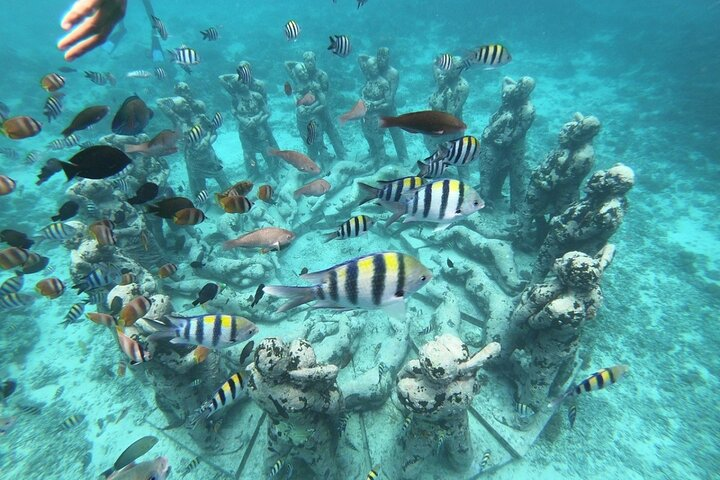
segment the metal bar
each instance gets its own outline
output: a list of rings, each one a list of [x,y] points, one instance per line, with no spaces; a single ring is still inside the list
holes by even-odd
[[[259,431],[267,416],[267,415],[264,411],[259,419],[255,429],[251,438],[248,443],[248,445],[238,468],[235,475],[235,478],[238,479],[248,460],[253,448],[257,438]]]
[[[485,428],[495,439],[514,459],[519,459],[523,456],[513,448],[510,443],[506,441],[504,437],[491,426],[480,414],[480,413],[471,406],[470,406],[468,410],[472,414],[474,418],[478,420]]]

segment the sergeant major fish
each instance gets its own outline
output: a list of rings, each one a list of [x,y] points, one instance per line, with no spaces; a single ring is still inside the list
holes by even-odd
[[[188,317],[165,316],[168,323],[152,322],[160,328],[148,338],[154,340],[170,338],[170,343],[200,345],[212,348],[224,348],[249,339],[258,332],[258,327],[248,319],[239,316],[219,314]]]
[[[195,428],[199,422],[207,419],[220,409],[225,407],[231,404],[240,398],[245,398],[248,396],[247,385],[247,381],[243,373],[237,371],[225,382],[221,386],[210,399],[203,403],[190,417],[190,424],[191,428]]]

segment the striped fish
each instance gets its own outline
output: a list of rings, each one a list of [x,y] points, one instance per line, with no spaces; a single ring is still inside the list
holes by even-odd
[[[185,476],[197,467],[200,463],[200,457],[195,457],[186,467],[182,475],[183,477]]]
[[[453,68],[453,57],[450,53],[445,53],[438,56],[435,61],[435,65],[439,68],[443,70],[448,71]]]
[[[210,27],[210,28],[200,32],[203,36],[203,40],[215,41],[219,39],[219,34],[218,30],[214,27]]]
[[[241,373],[236,372],[216,391],[212,398],[203,403],[190,417],[190,427],[195,428],[199,422],[207,419],[220,409],[225,407],[231,404],[241,397],[246,398],[248,394],[246,377]]]
[[[615,383],[629,370],[629,366],[620,364],[612,367],[602,369],[590,375],[579,382],[570,386],[565,393],[548,404],[548,408],[555,408],[567,398],[571,396],[577,396],[584,392],[589,392],[605,388],[605,387]]]
[[[405,437],[408,433],[410,429],[413,420],[413,416],[410,412],[404,419],[403,424],[401,428],[401,435]]]
[[[19,292],[22,288],[24,284],[24,277],[22,273],[21,273],[9,278],[3,282],[0,286],[0,296],[3,296]]]
[[[75,427],[81,423],[82,423],[85,418],[84,415],[77,414],[69,417],[62,422],[60,426],[61,430],[68,430]]]
[[[0,267],[5,270],[26,264],[30,257],[30,252],[21,248],[11,246],[0,251]]]
[[[474,159],[479,149],[480,143],[476,137],[472,136],[465,136],[446,142],[440,146],[435,154],[431,158],[434,160],[441,160],[450,165],[466,165]]]
[[[76,228],[61,222],[55,222],[43,228],[40,232],[41,237],[46,239],[53,240],[63,241],[76,235],[78,231]]]
[[[365,215],[360,215],[351,218],[342,224],[337,231],[326,235],[326,242],[336,239],[347,239],[353,237],[357,237],[366,233],[373,224],[373,222],[371,218]]]
[[[518,401],[515,405],[515,410],[517,414],[520,419],[528,419],[534,415],[535,415],[535,411],[529,406]]]
[[[145,362],[152,360],[152,354],[147,350],[138,342],[129,337],[123,333],[121,328],[117,327],[116,330],[118,343],[122,351],[130,360],[130,365],[136,365]]]
[[[160,323],[161,329],[152,334],[149,338],[156,339],[171,338],[170,343],[177,344],[189,344],[203,346],[211,348],[225,348],[247,340],[258,332],[258,327],[248,319],[240,316],[218,314],[187,317],[165,316],[170,325]]]
[[[39,152],[34,150],[27,153],[25,160],[24,159],[25,164],[30,165],[34,164],[37,161],[39,153]]]
[[[306,143],[308,146],[312,145],[315,141],[317,133],[317,128],[318,130],[317,124],[315,120],[311,120],[307,125],[306,138]]]
[[[383,186],[379,187],[375,187],[362,183],[358,183],[361,191],[364,195],[360,202],[361,205],[371,200],[377,199],[382,204],[401,202],[403,194],[418,188],[424,184],[424,179],[418,176],[411,176],[387,181],[377,181]]]
[[[53,92],[61,88],[65,85],[65,78],[60,75],[56,73],[51,73],[44,76],[41,80],[41,84],[42,88],[49,92]]]
[[[98,85],[105,85],[108,83],[108,79],[106,73],[93,71],[85,71],[84,73],[85,77],[89,79],[92,82]]]
[[[111,183],[114,188],[126,193],[130,193],[130,187],[126,178],[119,178],[121,179],[116,179],[111,182]]]
[[[11,293],[6,295],[0,296],[0,311],[10,311],[27,306],[33,303],[35,299],[34,297],[26,294],[18,293]]]
[[[280,313],[312,301],[316,301],[312,308],[354,309],[385,309],[390,315],[404,319],[405,311],[405,299],[425,285],[432,277],[432,273],[414,257],[399,252],[383,252],[359,257],[321,271],[300,275],[305,280],[316,283],[312,286],[265,286],[262,290],[268,295],[291,299],[277,310]]]
[[[160,36],[163,40],[167,40],[168,36],[167,30],[164,24],[161,19],[156,16],[152,15],[151,20],[152,28],[157,31]]]
[[[196,199],[196,203],[198,204],[202,204],[206,202],[209,197],[207,190],[203,190],[197,195]]]
[[[202,138],[204,131],[201,125],[197,124],[192,127],[187,133],[186,135],[189,141],[194,144],[198,142]]]
[[[113,327],[117,326],[117,323],[112,315],[104,313],[98,312],[90,312],[86,313],[86,317],[90,320],[97,324],[105,326],[109,328],[113,328]]]
[[[64,138],[60,139],[56,139],[51,142],[46,146],[52,150],[58,150],[63,149],[66,147],[65,140]]]
[[[212,127],[216,130],[220,128],[222,126],[223,122],[223,117],[221,113],[222,112],[215,112],[211,121]]]
[[[437,178],[442,176],[447,166],[447,165],[442,159],[438,160],[433,160],[433,157],[429,157],[427,163],[423,163],[422,161],[417,161],[417,165],[420,171],[418,175],[424,178]]]
[[[72,134],[65,138],[64,139],[64,144],[66,148],[74,147],[79,145],[79,139],[77,135],[76,134]]]
[[[195,50],[189,47],[182,46],[173,50],[167,50],[173,56],[175,63],[186,66],[199,64],[200,62],[199,56]]]
[[[480,464],[480,472],[483,472],[487,466],[491,458],[491,452],[490,450],[486,450],[483,455]]]
[[[452,179],[441,179],[427,184],[405,195],[405,201],[404,210],[398,205],[391,207],[395,213],[388,219],[386,226],[393,223],[404,214],[407,214],[403,222],[420,221],[427,221],[439,224],[434,231],[439,231],[448,227],[452,222],[465,217],[479,210],[484,207],[484,202],[475,190],[463,182]]]
[[[301,27],[297,23],[295,20],[290,20],[285,24],[284,28],[284,32],[286,37],[288,41],[296,41],[301,31]]]
[[[252,82],[253,77],[252,76],[251,66],[247,63],[241,63],[237,68],[238,80],[242,82],[243,84],[248,85]]]
[[[379,472],[380,466],[379,464],[376,465],[372,467],[372,468],[367,475],[366,480],[372,480],[376,479],[379,475],[378,470]]]
[[[74,323],[78,323],[81,316],[84,313],[85,303],[76,303],[71,306],[62,323],[60,323],[66,327],[70,324]]]
[[[333,51],[331,52],[341,57],[346,57],[350,54],[351,50],[351,46],[350,39],[345,35],[335,35],[329,37],[330,44],[327,49]]]
[[[497,44],[491,44],[479,47],[470,53],[463,61],[459,67],[461,72],[469,68],[474,65],[483,65],[485,70],[497,68],[510,62],[512,58],[509,52],[503,45]]]
[[[163,80],[167,78],[167,74],[163,67],[156,67],[154,71],[155,77],[160,80]]]
[[[279,458],[272,467],[269,474],[269,478],[271,479],[276,477],[280,472],[283,468],[285,464],[285,460],[283,458]]]
[[[569,407],[568,412],[568,419],[570,426],[570,428],[573,428],[576,419],[577,413],[577,407],[574,403]]]
[[[77,289],[79,294],[88,291],[114,284],[119,280],[120,274],[119,270],[115,267],[111,266],[100,266],[90,272],[72,287],[73,288]]]
[[[50,95],[47,99],[44,105],[43,112],[46,116],[49,123],[54,119],[58,117],[63,111],[62,96],[60,95]]]
[[[136,297],[131,300],[120,309],[118,317],[120,325],[127,326],[133,325],[136,321],[144,316],[149,310],[152,305],[152,301],[150,298],[141,295]]]

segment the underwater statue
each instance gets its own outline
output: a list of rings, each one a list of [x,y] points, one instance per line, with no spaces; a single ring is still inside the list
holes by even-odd
[[[205,106],[203,102],[193,99],[188,84],[181,82],[175,86],[175,92],[177,96],[157,99],[158,107],[172,122],[176,130],[183,132],[182,147],[187,170],[189,187],[193,198],[207,188],[206,179],[211,178],[217,182],[220,190],[224,190],[230,187],[230,183],[223,169],[223,164],[216,154],[212,144],[217,139],[217,135],[211,122],[205,114]]]
[[[520,208],[520,228],[518,238],[521,246],[534,246],[526,243],[535,241],[535,246],[541,241],[547,231],[549,218],[559,214],[573,202],[578,201],[580,184],[595,164],[595,155],[592,142],[602,126],[595,116],[586,117],[576,112],[574,120],[565,124],[562,128],[558,138],[559,144],[531,174],[524,201]]]
[[[335,440],[336,420],[342,408],[342,397],[336,382],[339,369],[333,365],[317,363],[313,347],[305,340],[297,339],[288,344],[277,338],[264,339],[257,347],[253,362],[248,366],[249,374],[248,385],[250,397],[269,416],[268,429],[268,450],[273,453],[267,458],[266,466],[268,471],[279,459],[283,460],[284,469],[293,469],[297,478],[345,479],[336,462],[335,449],[337,445]]]
[[[607,170],[596,171],[587,181],[584,198],[572,204],[564,211],[550,220],[549,231],[542,244],[533,269],[532,278],[533,282],[541,281],[547,273],[555,260],[569,251],[580,251],[590,255],[600,250],[620,227],[628,207],[627,194],[635,183],[633,170],[622,164],[617,164]]]
[[[423,467],[423,461],[437,455],[445,456],[454,470],[461,471],[471,465],[474,455],[468,424],[468,409],[480,387],[476,378],[477,371],[489,360],[500,355],[500,344],[492,342],[474,355],[470,355],[468,347],[458,338],[449,334],[444,334],[420,347],[419,358],[408,362],[399,372],[397,378],[397,395],[400,402],[409,412],[403,434],[402,446],[392,453],[392,458],[399,465],[397,478],[417,478]]]
[[[233,116],[238,120],[238,134],[243,150],[243,156],[248,173],[257,170],[256,160],[258,154],[263,157],[270,172],[275,171],[269,166],[276,165],[269,158],[273,158],[267,154],[268,148],[277,149],[278,147],[268,121],[270,114],[267,102],[267,97],[261,93],[265,91],[262,85],[252,88],[253,84],[248,85],[239,80],[239,75],[235,74],[220,75],[219,79],[225,89],[232,97],[232,108]],[[252,79],[255,84],[259,81]]]
[[[294,90],[297,94],[298,106],[297,111],[298,127],[301,137],[308,147],[308,153],[313,159],[317,159],[317,155],[322,152],[323,156],[327,155],[327,150],[324,144],[323,135],[327,134],[336,156],[338,160],[344,160],[346,156],[346,150],[331,114],[328,103],[329,87],[329,78],[326,72],[317,68],[315,52],[308,51],[303,54],[303,62],[285,61],[285,67],[288,74],[295,84]],[[316,124],[316,130],[310,139],[308,124],[314,120]],[[306,96],[309,92],[313,98]],[[315,146],[318,141],[319,145]]]
[[[461,69],[457,68],[453,68],[449,70],[444,70],[433,64],[433,73],[437,88],[435,92],[430,96],[429,103],[430,109],[434,111],[440,111],[448,113],[462,120],[464,105],[469,95],[469,84],[461,75]],[[429,152],[434,153],[439,145],[444,142],[460,136],[456,134],[435,136],[425,135],[424,140]],[[459,57],[454,57],[454,61],[455,65],[459,65],[463,60]]]
[[[572,251],[555,260],[551,274],[541,283],[528,286],[521,294],[519,303],[512,314],[510,320],[512,330],[507,351],[512,371],[511,375],[517,386],[516,402],[530,409],[517,415],[515,427],[522,428],[530,424],[534,414],[547,405],[548,398],[563,392],[558,392],[572,376],[578,360],[577,353],[584,323],[594,318],[603,300],[600,284],[604,271],[611,264],[616,248],[608,243],[593,257],[579,251]]]
[[[535,81],[530,77],[523,77],[516,81],[506,76],[503,80],[501,106],[491,118],[489,124],[483,131],[479,158],[480,170],[480,194],[487,201],[496,201],[502,198],[502,189],[506,179],[509,179],[511,211],[516,211],[524,200],[527,175],[525,159],[525,136],[535,118],[535,109],[529,98],[535,86]]]

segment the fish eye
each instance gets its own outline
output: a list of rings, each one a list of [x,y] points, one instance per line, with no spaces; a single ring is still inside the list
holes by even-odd
[[[455,214],[461,214],[462,212],[460,208],[459,208],[455,210]]]
[[[473,204],[474,206],[478,206],[479,204],[479,203],[477,200],[473,202]]]
[[[427,276],[424,275],[420,277],[420,279],[423,283],[424,282],[427,280]]]

